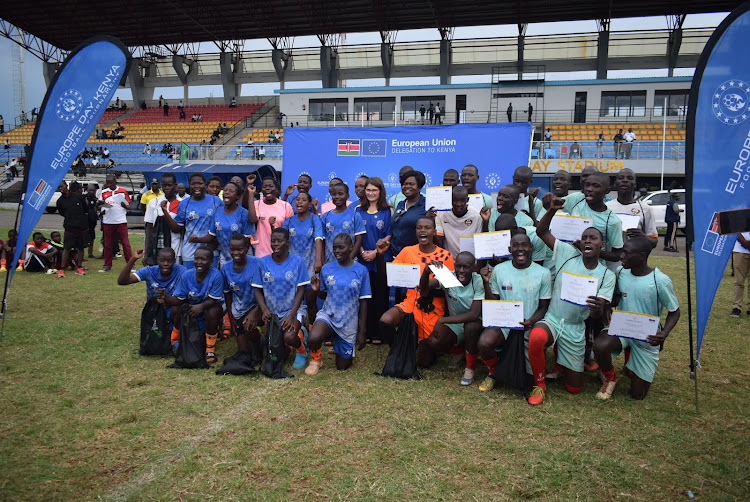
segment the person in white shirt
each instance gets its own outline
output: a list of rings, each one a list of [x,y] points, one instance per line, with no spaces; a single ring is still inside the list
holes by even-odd
[[[637,139],[635,134],[631,128],[629,128],[627,133],[625,133],[624,138],[625,142],[623,146],[625,156],[626,160],[631,158],[632,149],[634,141]]]
[[[748,280],[748,275],[750,271],[750,232],[740,233],[733,249],[732,259],[733,257],[733,268],[735,279],[733,308],[730,314],[731,317],[739,317],[741,314],[744,292],[745,282],[748,282],[748,300],[746,314],[750,316],[750,283]]]
[[[104,234],[104,265],[100,272],[108,272],[112,268],[113,244],[115,233],[119,237],[125,259],[129,261],[132,254],[128,236],[127,223],[127,212],[131,199],[126,189],[117,186],[115,174],[107,174],[105,181],[105,187],[102,191],[97,204],[97,209],[105,209],[104,215],[102,219]]]
[[[151,148],[150,143],[146,143],[145,148],[144,146],[143,152],[144,154],[149,155],[151,154]]]
[[[144,218],[145,227],[144,262],[146,266],[146,259],[150,256],[155,255],[155,250],[151,250],[151,237],[156,219],[164,214],[160,203],[165,200],[168,202],[167,209],[173,219],[177,216],[177,211],[179,203],[182,199],[176,192],[177,182],[176,176],[172,173],[164,173],[161,177],[161,195],[151,199],[146,206]],[[177,262],[180,263],[181,259],[182,237],[181,232],[170,232],[170,246],[174,250]]]

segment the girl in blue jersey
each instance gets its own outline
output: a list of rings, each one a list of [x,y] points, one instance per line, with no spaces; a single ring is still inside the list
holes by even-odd
[[[236,335],[238,351],[248,356],[251,352],[251,341],[258,342],[260,337],[257,327],[260,317],[260,310],[257,303],[253,282],[258,282],[258,277],[260,273],[258,257],[248,256],[249,242],[245,235],[236,232],[229,240],[229,251],[233,261],[222,268],[222,272],[224,276],[224,293],[232,332]],[[226,186],[224,192],[226,198],[227,191]]]
[[[347,201],[349,194],[349,187],[344,183],[340,183],[329,188],[334,208],[324,214],[321,218],[325,234],[325,261],[328,263],[336,261],[333,252],[333,239],[340,233],[344,233],[351,236],[354,244],[352,251],[352,259],[355,259],[361,248],[364,235],[366,232],[361,216],[352,208],[347,206]]]
[[[319,273],[324,263],[324,247],[323,243],[324,235],[322,223],[319,217],[311,211],[312,207],[312,196],[306,192],[300,192],[295,198],[296,214],[283,222],[282,227],[289,231],[290,239],[290,252],[301,257],[304,261],[309,276]],[[308,312],[308,322],[313,323],[317,312],[317,297],[311,289],[306,289],[305,296]]]
[[[269,322],[274,315],[279,318],[283,334],[284,342],[295,349],[297,353],[293,367],[298,369],[304,367],[306,360],[306,350],[303,341],[304,335],[301,329],[301,323],[306,314],[306,308],[302,305],[305,286],[311,282],[303,259],[289,252],[289,232],[283,228],[276,228],[271,232],[270,246],[273,253],[260,258],[260,275],[253,282],[257,302],[262,313],[263,322]]]
[[[367,301],[371,296],[368,272],[366,268],[352,259],[351,255],[353,244],[350,235],[341,233],[335,237],[333,243],[333,251],[337,261],[324,265],[319,276],[312,276],[310,288],[326,301],[311,329],[308,341],[312,359],[305,371],[306,375],[315,376],[322,366],[321,346],[327,338],[333,336],[333,347],[336,354],[336,368],[341,371],[350,368],[356,350],[362,350],[365,345],[365,323],[367,315]]]
[[[363,237],[362,248],[357,261],[368,270],[370,284],[373,295],[367,310],[366,338],[374,343],[381,343],[379,320],[388,308],[389,289],[385,277],[385,270],[378,274],[376,263],[376,244],[381,239],[390,240],[392,236],[391,225],[391,210],[386,198],[386,191],[382,179],[378,177],[370,177],[364,187],[364,195],[360,200],[360,204],[356,209],[357,214],[362,218],[366,232]],[[390,262],[393,258],[389,248],[384,257],[384,262]]]
[[[184,232],[182,250],[182,260],[186,268],[193,268],[194,253],[201,244],[199,238],[207,235],[214,224],[214,214],[223,207],[222,201],[217,197],[206,193],[205,176],[201,173],[192,173],[189,180],[190,195],[181,201],[178,207],[177,216],[173,219],[168,213],[166,200],[161,203],[167,224],[172,232]]]
[[[249,221],[247,210],[238,204],[242,196],[242,188],[237,184],[230,181],[223,190],[224,205],[222,210],[216,211],[212,228],[208,232],[206,236],[193,239],[202,244],[217,245],[220,255],[219,261],[221,269],[233,260],[229,250],[229,240],[235,233],[240,233],[249,237],[255,235],[255,225]]]

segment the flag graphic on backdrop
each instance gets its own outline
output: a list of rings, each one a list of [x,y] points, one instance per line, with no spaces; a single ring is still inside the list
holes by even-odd
[[[341,140],[341,138],[338,142],[338,149],[337,156],[360,156],[360,139],[347,139]]]

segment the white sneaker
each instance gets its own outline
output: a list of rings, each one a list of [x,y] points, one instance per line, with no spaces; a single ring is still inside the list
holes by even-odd
[[[596,398],[602,400],[606,400],[610,399],[615,389],[618,380],[607,380],[602,386],[600,390],[596,395]]]
[[[475,370],[470,369],[466,368],[463,376],[460,382],[462,386],[468,386],[474,384]]]

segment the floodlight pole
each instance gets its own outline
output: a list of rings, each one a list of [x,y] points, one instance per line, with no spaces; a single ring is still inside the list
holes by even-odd
[[[667,98],[666,95],[664,100],[663,115],[663,137],[662,148],[661,171],[661,177],[660,190],[664,190],[664,178],[665,160],[666,138],[666,127],[667,105]]]

